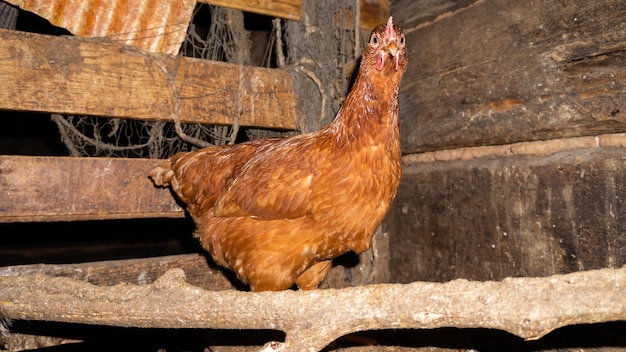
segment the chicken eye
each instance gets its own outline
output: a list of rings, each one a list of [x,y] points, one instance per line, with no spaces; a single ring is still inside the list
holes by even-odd
[[[376,45],[379,43],[379,38],[377,36],[373,36],[371,39],[371,42]]]
[[[400,44],[403,45],[404,45],[405,41],[405,37],[403,35],[400,39]]]

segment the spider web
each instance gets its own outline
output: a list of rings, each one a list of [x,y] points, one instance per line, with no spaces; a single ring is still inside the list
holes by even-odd
[[[199,146],[182,140],[173,123],[86,116],[65,116],[53,113],[52,119],[58,126],[61,137],[71,156],[128,157],[166,158],[176,153],[195,149]],[[241,56],[243,52],[240,48],[250,43],[241,42],[247,39],[244,27],[237,28],[230,24],[228,9],[199,3],[194,12],[194,18],[200,14],[206,15],[208,7],[210,15],[210,27],[207,34],[193,22],[189,25],[185,42],[181,48],[181,56],[245,64],[249,64],[250,58]],[[182,133],[204,143],[200,146],[213,145],[222,145],[234,141],[233,126],[209,126],[197,124],[181,124]]]
[[[298,128],[302,133],[316,130],[332,120],[348,92],[350,76],[345,69],[359,57],[363,38],[354,30],[360,22],[358,0],[323,1],[307,2],[306,13],[312,17],[300,22],[275,19],[261,65],[288,69],[294,77],[294,88],[297,93],[299,115]],[[58,127],[61,137],[71,156],[159,158],[166,158],[176,153],[213,145],[222,145],[235,142],[237,138],[252,139],[289,135],[297,131],[277,131],[249,128],[239,133],[239,125],[227,126],[191,124],[180,124],[178,132],[174,123],[87,116],[67,116],[53,114],[52,119]],[[243,14],[235,10],[204,4],[198,4],[180,52],[182,56],[247,65],[251,65],[250,40],[243,23]]]

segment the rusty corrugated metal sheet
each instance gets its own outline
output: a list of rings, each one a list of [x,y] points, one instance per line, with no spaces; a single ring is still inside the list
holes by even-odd
[[[181,44],[185,38],[187,28],[191,18],[196,1],[192,0],[92,0],[6,0],[10,3],[47,19],[54,25],[65,28],[74,34],[86,37],[103,37],[133,45],[150,52],[157,52],[171,54],[177,54]]]

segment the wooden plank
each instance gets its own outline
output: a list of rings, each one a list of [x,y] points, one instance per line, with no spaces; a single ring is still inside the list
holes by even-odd
[[[148,171],[160,161],[155,159],[89,158],[55,157],[0,156],[0,192],[2,200],[0,204],[0,222],[55,221],[144,218],[163,217],[183,217],[184,213],[169,192],[154,187],[147,175]]]
[[[264,0],[199,0],[197,2],[237,9],[244,11],[293,20],[301,20],[302,4],[302,0],[282,0],[278,1]]]
[[[232,284],[219,268],[208,266],[206,257],[196,254],[179,255],[147,258],[131,259],[69,264],[40,264],[0,267],[0,276],[18,276],[38,273],[58,277],[67,277],[88,282],[99,286],[110,286],[122,283],[140,285],[152,283],[170,269],[179,268],[185,272],[186,282],[204,289],[213,291],[234,289]]]
[[[58,37],[4,30],[0,30],[0,74],[4,86],[0,93],[0,109],[35,111],[69,114],[80,114],[174,122],[178,110],[180,121],[186,123],[217,124],[234,124],[240,111],[238,123],[242,126],[253,126],[292,130],[296,127],[297,113],[291,77],[288,72],[280,70],[241,66],[218,62],[147,53],[135,48],[103,40],[89,40],[73,37]]]
[[[390,0],[360,0],[360,8],[361,24],[362,28],[367,30],[371,30],[378,25],[386,22],[390,14]],[[366,38],[369,39],[369,34],[368,32]]]
[[[198,2],[208,4],[236,9],[238,10],[291,20],[302,21],[302,0],[283,0],[279,1],[257,0],[198,0]],[[388,0],[361,0],[361,27],[368,31],[380,24],[386,22],[390,12]]]
[[[372,29],[378,25],[386,23],[390,15],[390,10],[389,1],[383,0],[360,0],[360,7],[359,18],[362,38],[367,42]],[[335,23],[338,27],[342,27],[348,30],[354,30],[355,14],[355,9],[351,6],[346,5],[342,8],[335,9],[334,18],[335,16]]]
[[[400,1],[394,0],[391,4],[391,12],[394,17],[394,21],[407,29],[413,28],[422,23],[433,20],[442,15],[449,14],[478,0],[420,0]]]
[[[538,140],[626,131],[626,45],[626,2],[622,0],[607,0],[584,2],[549,0],[532,5],[527,2],[496,0],[476,2],[427,24],[407,29],[409,65],[400,89],[402,146],[405,153],[470,146],[513,143],[528,140]],[[402,1],[395,8],[400,8],[411,1]]]
[[[383,225],[383,231],[389,233],[390,272],[391,282],[433,281],[446,281],[458,278],[478,280],[498,280],[511,276],[540,276],[609,267],[616,268],[626,264],[626,220],[626,148],[595,147],[586,149],[570,150],[544,156],[527,155],[496,158],[488,157],[458,161],[420,163],[405,167],[398,195]]]
[[[203,3],[231,8],[249,12],[292,20],[302,20],[302,0],[283,0],[279,1],[257,0],[198,0],[198,2]],[[361,14],[361,25],[363,29],[370,30],[379,24],[386,22],[390,12],[390,5],[389,0],[360,0]]]

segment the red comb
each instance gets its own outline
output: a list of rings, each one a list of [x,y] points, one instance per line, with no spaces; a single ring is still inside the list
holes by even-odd
[[[393,28],[393,21],[391,16],[390,16],[387,22],[385,30],[385,36],[389,38],[391,38],[395,37],[395,32]]]

